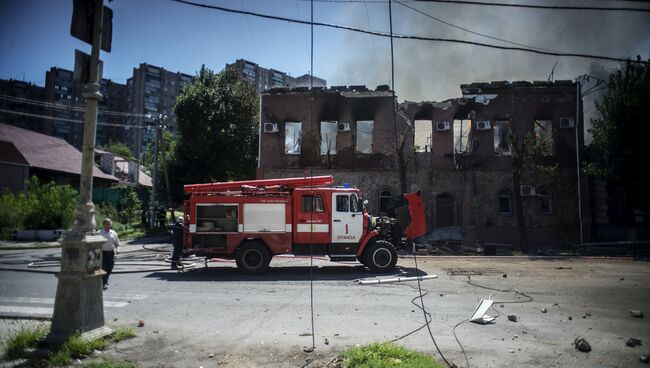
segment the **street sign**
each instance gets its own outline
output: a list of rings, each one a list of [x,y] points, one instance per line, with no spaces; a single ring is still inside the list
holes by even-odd
[[[96,1],[92,0],[73,0],[73,13],[70,31],[70,34],[74,37],[89,44],[92,44],[93,22]],[[113,16],[112,9],[104,6],[103,15],[103,23],[101,35],[101,49],[107,52],[111,52],[112,34],[112,18]]]
[[[73,81],[84,84],[88,83],[92,83],[94,81],[90,81],[90,55],[87,54],[75,48],[75,62],[73,74]],[[100,60],[98,66],[98,80],[102,80],[103,70],[103,61]]]

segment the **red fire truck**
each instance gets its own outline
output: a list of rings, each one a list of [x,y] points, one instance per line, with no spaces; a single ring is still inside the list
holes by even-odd
[[[283,254],[328,256],[332,261],[359,261],[371,270],[377,272],[390,272],[397,263],[396,238],[412,239],[424,234],[426,230],[423,207],[419,192],[401,195],[395,198],[396,220],[373,217],[366,213],[360,190],[348,187],[332,187],[333,176],[315,176],[310,177],[256,180],[185,185],[184,215],[185,219],[184,254],[205,257],[235,258],[238,269],[245,273],[256,274],[265,272],[273,256]],[[394,226],[400,226],[399,236],[395,236]]]

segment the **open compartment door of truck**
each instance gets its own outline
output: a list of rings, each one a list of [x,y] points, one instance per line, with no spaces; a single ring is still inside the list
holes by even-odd
[[[422,201],[420,191],[404,194],[393,197],[392,201],[395,206],[394,211],[399,224],[403,230],[403,234],[410,240],[417,238],[425,234],[427,230],[424,206]]]

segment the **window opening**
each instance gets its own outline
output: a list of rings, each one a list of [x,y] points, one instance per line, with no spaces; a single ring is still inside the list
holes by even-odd
[[[552,214],[552,193],[548,190],[541,190],[538,196],[538,210],[540,214],[548,215]]]
[[[494,152],[499,155],[511,155],[511,121],[494,121]]]
[[[415,152],[431,152],[432,136],[432,120],[414,120],[414,148]]]
[[[511,214],[512,212],[512,196],[510,191],[508,190],[503,190],[498,193],[499,212],[501,214]]]
[[[369,154],[373,153],[373,139],[374,121],[370,120],[371,121],[357,121],[356,152],[364,154]]]
[[[301,122],[285,122],[285,154],[300,154],[301,150],[301,140],[302,126]]]
[[[320,126],[321,130],[321,138],[320,151],[321,155],[336,154],[337,122],[335,121],[322,121]]]
[[[454,150],[455,153],[466,153],[471,152],[469,145],[469,139],[471,130],[472,120],[454,120],[453,123]]]

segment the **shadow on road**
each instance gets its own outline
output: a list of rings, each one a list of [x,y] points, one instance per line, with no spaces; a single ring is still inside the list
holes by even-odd
[[[268,281],[310,281],[310,268],[307,266],[300,266],[286,267],[280,267],[270,268],[265,274],[259,275],[249,275],[243,274],[233,267],[216,267],[200,268],[187,272],[180,273],[174,272],[153,272],[145,277],[152,278],[156,278],[161,280],[173,282],[178,281],[259,281],[263,282]],[[314,281],[351,281],[360,279],[378,277],[383,278],[395,276],[416,276],[416,268],[397,267],[394,272],[385,274],[379,274],[371,272],[361,265],[355,266],[334,266],[314,267],[313,274]],[[427,275],[425,271],[420,271],[421,276]]]

